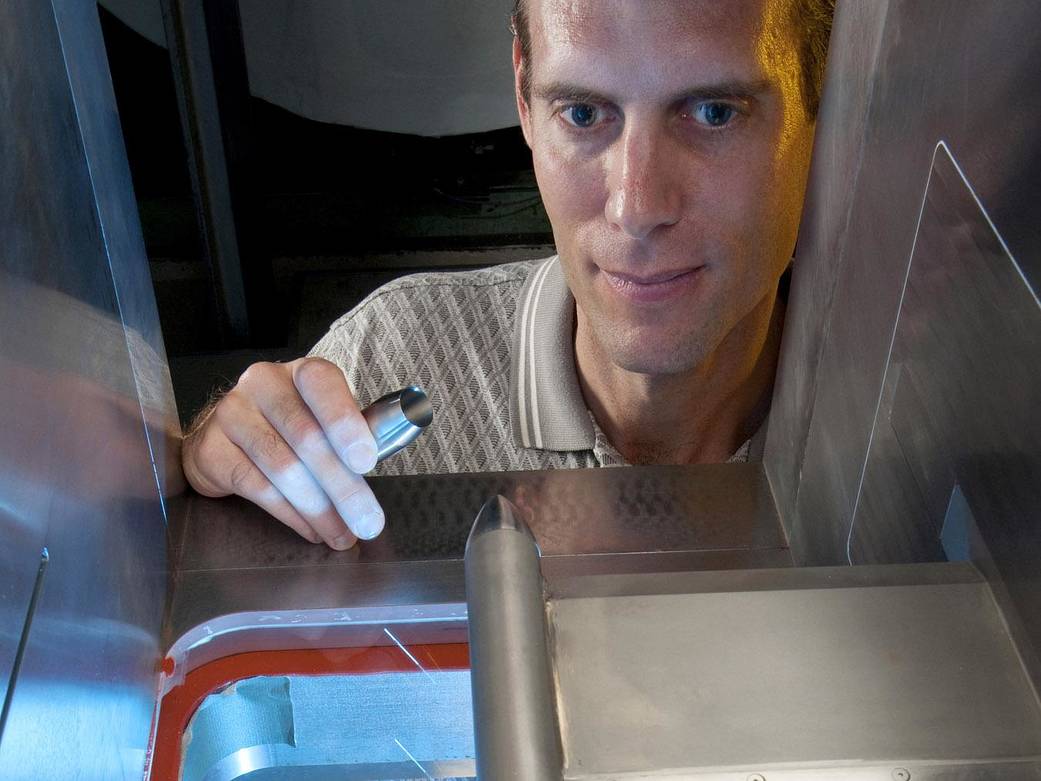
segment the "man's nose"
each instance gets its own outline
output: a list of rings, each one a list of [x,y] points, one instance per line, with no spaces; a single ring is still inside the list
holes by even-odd
[[[680,219],[682,207],[682,192],[679,184],[677,167],[679,163],[669,152],[669,143],[652,130],[632,128],[625,131],[610,151],[608,177],[609,193],[604,213],[609,224],[616,226],[634,239],[646,239],[657,229],[676,224]]]

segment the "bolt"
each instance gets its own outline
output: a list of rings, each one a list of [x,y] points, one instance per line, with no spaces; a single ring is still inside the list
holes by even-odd
[[[767,781],[763,775],[757,773],[753,773],[747,777],[746,781]]]
[[[910,781],[911,775],[907,769],[903,768],[895,768],[891,774],[893,781]]]

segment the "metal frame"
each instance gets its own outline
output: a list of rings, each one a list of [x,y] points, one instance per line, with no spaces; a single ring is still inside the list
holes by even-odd
[[[215,291],[218,320],[225,342],[229,346],[246,344],[251,336],[246,294],[224,132],[218,96],[219,90],[215,73],[206,16],[207,0],[161,0],[166,37],[174,78],[200,232]]]

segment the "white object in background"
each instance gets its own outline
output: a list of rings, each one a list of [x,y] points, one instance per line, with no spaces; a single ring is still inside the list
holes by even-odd
[[[251,94],[312,120],[379,130],[430,136],[483,132],[518,124],[513,94],[509,22],[510,0],[241,0],[240,9]],[[159,45],[166,44],[159,0],[101,0],[101,4],[133,29]]]

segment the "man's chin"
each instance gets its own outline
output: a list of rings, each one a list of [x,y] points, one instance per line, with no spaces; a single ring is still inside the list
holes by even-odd
[[[683,339],[671,338],[663,338],[661,334],[635,333],[621,339],[610,339],[608,344],[604,345],[612,363],[625,371],[639,374],[663,376],[684,373],[696,367],[704,358],[704,352],[697,339],[692,337]]]

